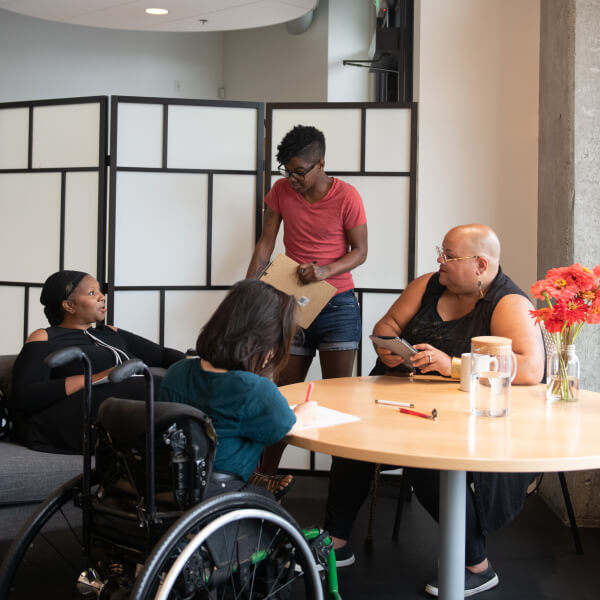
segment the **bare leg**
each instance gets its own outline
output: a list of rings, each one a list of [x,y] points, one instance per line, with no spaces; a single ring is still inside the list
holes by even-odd
[[[290,355],[287,365],[279,375],[276,382],[278,386],[283,386],[304,381],[312,362],[312,356]]]
[[[352,377],[356,350],[344,350],[342,351],[328,351],[319,353],[323,379],[337,378],[342,377]]]
[[[264,448],[257,470],[261,473],[272,475],[276,474],[281,457],[287,445],[285,442],[281,441],[280,442]]]
[[[469,566],[468,564],[465,568],[474,573],[479,573],[485,571],[488,567],[489,565],[487,557],[484,560],[476,565]],[[335,548],[335,543],[334,546]]]
[[[342,377],[351,377],[353,374],[356,350],[348,350],[346,351],[338,351],[320,352],[320,357],[323,379],[337,378]],[[337,549],[346,545],[347,540],[333,536],[330,536],[332,540],[334,549]]]
[[[281,386],[304,381],[312,360],[311,356],[290,355],[287,365],[278,377],[277,384]],[[271,446],[264,448],[261,460],[257,469],[261,473],[272,475],[277,473],[279,462],[287,444],[283,442],[280,442]]]

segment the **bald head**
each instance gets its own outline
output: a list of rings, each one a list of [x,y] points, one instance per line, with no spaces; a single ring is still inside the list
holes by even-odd
[[[498,265],[500,260],[500,242],[495,232],[489,227],[483,224],[467,224],[453,228],[447,233],[446,237],[450,237],[461,241],[465,249],[468,249],[469,254],[480,256],[485,256],[493,265]]]

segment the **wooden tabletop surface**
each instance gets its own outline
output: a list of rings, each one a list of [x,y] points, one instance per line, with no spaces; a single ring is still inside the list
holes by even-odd
[[[471,416],[469,409],[469,394],[459,390],[458,382],[438,377],[419,376],[414,378],[384,377],[357,377],[315,381],[312,399],[329,408],[359,416],[360,421],[327,428],[305,430],[287,438],[288,442],[296,446],[332,455],[402,466],[477,471],[522,472],[563,471],[600,468],[600,393],[580,391],[580,401],[573,403],[546,403],[544,385],[511,387],[511,414],[507,417],[495,418]],[[398,408],[376,404],[375,398],[415,403],[415,410],[429,413],[436,407],[439,420],[434,421],[400,413]],[[304,401],[309,383],[304,382],[279,388],[291,405]]]

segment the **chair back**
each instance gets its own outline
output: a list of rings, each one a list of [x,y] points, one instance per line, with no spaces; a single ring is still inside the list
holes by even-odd
[[[204,497],[211,474],[217,442],[215,431],[210,420],[203,412],[188,405],[164,402],[154,402],[155,460],[155,488],[159,511],[165,507],[182,511],[200,502]],[[96,459],[96,469],[104,495],[131,496],[137,508],[140,502],[148,506],[150,500],[144,497],[146,486],[146,402],[128,399],[107,398],[100,406],[95,427],[97,434]]]
[[[556,350],[556,346],[554,340],[552,336],[547,330],[543,322],[541,321],[539,325],[542,333],[545,352],[545,367],[543,381],[545,382],[547,377],[548,369],[548,364],[549,360],[552,355]]]

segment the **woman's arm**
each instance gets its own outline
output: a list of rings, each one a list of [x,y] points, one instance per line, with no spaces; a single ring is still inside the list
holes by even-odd
[[[110,327],[122,337],[126,345],[123,349],[126,352],[130,351],[133,356],[139,358],[149,366],[167,368],[173,363],[185,358],[185,354],[178,350],[162,346],[138,335],[122,329],[117,329],[111,326]]]
[[[428,282],[433,273],[429,273],[419,277],[409,284],[387,312],[374,327],[372,334],[382,336],[395,336],[400,337],[403,330],[419,309],[421,305],[422,297],[424,293]],[[395,367],[406,362],[399,356],[394,354],[388,349],[375,346],[375,350],[382,361],[385,365],[391,368]]]
[[[529,300],[523,296],[516,294],[510,294],[503,297],[498,303],[492,315],[490,330],[492,335],[510,338],[512,342],[512,349],[516,356],[518,365],[516,376],[514,380],[514,384],[536,384],[540,382],[543,376],[544,368],[544,349],[541,331],[529,314],[529,310],[533,310],[533,306]]]
[[[282,219],[281,215],[273,210],[266,204],[263,221],[263,229],[254,251],[247,271],[246,278],[258,278],[267,266],[273,251]]]
[[[25,412],[33,413],[44,409],[61,399],[84,388],[84,375],[69,376],[65,378],[50,379],[51,369],[44,364],[44,360],[51,352],[48,342],[47,331],[40,329],[31,333],[16,360],[13,373],[12,407]],[[92,375],[92,382],[104,377],[111,371],[109,369]]]

